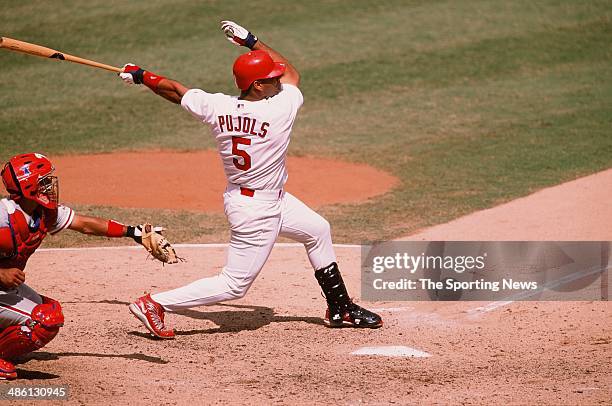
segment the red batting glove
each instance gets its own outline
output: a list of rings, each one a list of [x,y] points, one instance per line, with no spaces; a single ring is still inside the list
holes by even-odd
[[[160,81],[166,77],[164,77],[144,70],[137,65],[131,64],[126,64],[123,68],[123,73],[118,74],[126,83],[131,84],[144,84],[151,89],[155,91],[158,86]]]

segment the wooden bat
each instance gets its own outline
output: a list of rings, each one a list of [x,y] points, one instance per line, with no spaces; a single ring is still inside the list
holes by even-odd
[[[123,72],[122,69],[90,60],[78,57],[58,51],[53,49],[30,43],[5,37],[0,37],[0,48],[4,48],[12,51],[24,53],[37,56],[60,60],[64,60],[116,72]]]

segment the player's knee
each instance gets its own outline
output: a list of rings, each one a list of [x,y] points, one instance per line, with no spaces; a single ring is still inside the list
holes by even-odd
[[[222,274],[225,280],[226,286],[227,286],[226,291],[233,299],[239,299],[245,296],[248,290],[252,283],[252,280],[249,278],[234,278],[231,274],[224,270]]]
[[[306,243],[309,245],[319,245],[321,241],[327,241],[331,239],[331,227],[329,222],[324,218],[319,216],[319,221],[313,224],[312,223],[311,236],[311,240]]]
[[[47,302],[43,301],[43,304],[38,305],[33,309],[32,314],[33,326],[31,326],[31,338],[37,348],[41,348],[52,340],[58,333],[64,322],[64,317],[60,303],[50,298]]]
[[[47,329],[53,330],[54,329],[63,326],[64,321],[64,317],[60,303],[53,299],[47,297],[43,297],[43,303],[36,306],[32,311],[31,317],[33,321]]]
[[[7,328],[0,332],[0,358],[11,359],[34,351],[43,347],[56,337],[64,321],[64,317],[58,302],[54,301],[41,304],[35,306],[32,312],[31,317],[24,325],[14,325]]]
[[[240,283],[230,283],[232,284],[228,284],[228,293],[235,299],[239,299],[245,296],[250,286],[250,284]]]
[[[320,226],[319,224],[320,231],[319,235],[322,237],[327,237],[331,235],[331,226],[329,222],[325,219],[321,217]]]

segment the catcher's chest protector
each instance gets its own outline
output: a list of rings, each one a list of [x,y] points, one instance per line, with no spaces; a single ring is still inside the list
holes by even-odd
[[[12,257],[0,260],[0,268],[17,268],[23,270],[29,258],[41,244],[46,235],[50,225],[54,223],[54,219],[57,215],[57,210],[44,210],[41,218],[36,221],[37,226],[32,228],[28,225],[27,220],[22,212],[14,207],[7,207],[9,210],[9,225],[15,250]]]

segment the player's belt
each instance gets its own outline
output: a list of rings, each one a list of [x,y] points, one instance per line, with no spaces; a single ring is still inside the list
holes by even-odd
[[[240,193],[245,196],[252,197],[254,197],[255,191],[252,189],[247,188],[243,187],[240,187]]]
[[[258,200],[276,200],[280,199],[283,195],[283,189],[279,189],[257,190],[242,186],[229,183],[227,186],[227,193],[239,193],[243,196],[251,197]]]
[[[233,184],[228,184],[227,192],[232,193],[238,193],[242,195],[260,200],[277,200],[282,197],[283,193],[283,189],[261,190],[256,190],[249,188]]]

